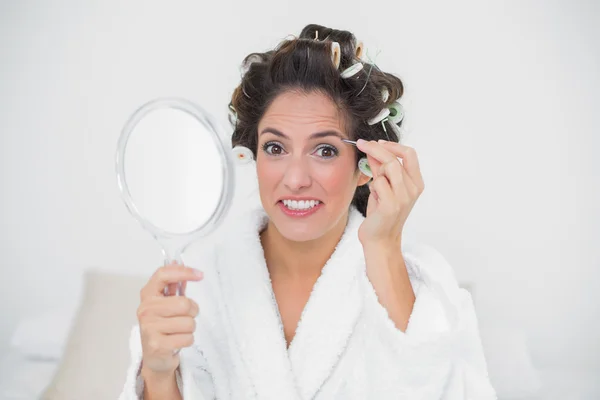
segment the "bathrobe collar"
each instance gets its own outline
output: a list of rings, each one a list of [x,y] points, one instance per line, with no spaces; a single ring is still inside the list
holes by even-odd
[[[312,399],[327,378],[345,348],[362,309],[359,276],[365,273],[365,262],[361,244],[358,239],[358,229],[364,218],[355,207],[351,205],[348,223],[342,236],[331,257],[325,265],[311,292],[308,302],[303,311],[293,340],[287,349],[282,325],[275,299],[260,240],[259,233],[269,220],[262,206],[239,218],[231,235],[227,237],[222,250],[218,252],[218,265],[227,313],[233,327],[236,344],[254,384],[259,399]]]

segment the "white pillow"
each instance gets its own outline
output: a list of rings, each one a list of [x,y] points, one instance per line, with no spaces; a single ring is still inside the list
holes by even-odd
[[[129,338],[132,328],[137,322],[136,312],[140,301],[140,289],[146,284],[149,277],[135,276],[96,271],[85,271],[85,285],[81,303],[68,338],[63,356],[55,376],[42,397],[45,400],[85,399],[85,400],[116,399],[123,388],[129,363]]]
[[[55,360],[37,360],[27,359],[14,349],[10,349],[2,355],[0,362],[0,399],[10,400],[24,399],[39,399],[41,395],[53,377],[58,367],[59,361]]]
[[[27,359],[52,360],[59,360],[63,352],[77,309],[77,301],[71,304],[55,308],[51,310],[24,318],[20,320],[10,340],[10,347],[21,355]]]

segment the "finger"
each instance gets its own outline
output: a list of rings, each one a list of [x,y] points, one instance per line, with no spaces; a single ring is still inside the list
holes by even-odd
[[[191,299],[184,296],[170,296],[166,298],[160,297],[153,298],[146,301],[141,304],[138,309],[138,319],[143,320],[162,318],[167,318],[179,316],[185,316],[196,317],[199,312],[199,307],[197,303]]]
[[[172,352],[173,350],[192,346],[194,342],[194,335],[190,333],[185,334],[173,334],[165,335],[163,341],[164,339],[164,345],[168,350]]]
[[[400,144],[400,143],[385,141],[381,141],[383,146],[394,154],[402,159],[403,163],[402,164],[406,172],[416,187],[423,189],[424,185],[419,163],[417,154],[414,148]]]
[[[397,157],[383,145],[375,141],[365,141],[360,138],[357,142],[357,147],[366,154],[376,159],[380,163],[385,163],[397,159]]]
[[[177,294],[177,291],[178,283],[170,283],[166,286],[165,295],[168,296],[173,296]]]
[[[396,202],[396,198],[388,181],[384,176],[380,176],[372,182],[372,186],[376,193],[378,197],[378,210],[381,210],[387,213],[392,211],[394,206]]]
[[[186,291],[187,285],[187,281],[183,281],[182,283],[181,281],[181,291],[180,295],[184,296]]]
[[[163,292],[165,296],[172,296],[177,295],[177,290],[180,284],[180,282],[176,282],[178,283],[170,283],[164,288]],[[164,265],[169,266],[179,266],[183,265],[183,264],[175,260],[174,260],[169,263]]]
[[[393,192],[396,197],[404,196],[408,194],[408,189],[406,185],[413,185],[408,177],[404,168],[399,162],[395,161],[391,161],[380,166],[379,173],[380,176],[385,176],[389,182]]]
[[[167,354],[172,355],[174,350],[191,346],[194,341],[194,335],[189,333],[184,334],[157,334],[151,337],[147,340],[146,345],[150,354]]]
[[[171,283],[176,283],[180,281],[198,281],[202,279],[203,275],[202,271],[196,270],[192,268],[181,265],[169,265],[167,266],[159,267],[152,276],[147,284],[142,290],[142,300],[148,296],[155,296],[160,295],[164,296],[164,287]]]
[[[377,160],[377,159],[369,155],[367,155],[367,159],[369,167],[371,170],[373,175],[373,179],[377,178],[379,175],[379,171],[382,164],[382,163]]]
[[[372,195],[374,200],[377,202],[379,201],[379,199],[374,186],[373,185],[374,181],[371,181],[368,185],[370,191],[370,195]],[[370,197],[369,200],[370,202]]]
[[[154,331],[164,334],[181,334],[194,333],[196,326],[196,322],[194,318],[187,316],[185,317],[181,317],[163,318],[149,325]]]
[[[183,295],[183,291],[184,283],[188,281],[180,281],[176,283],[169,283],[165,289],[165,294],[166,296],[170,296]]]
[[[398,161],[398,158],[394,154],[387,150],[385,148],[382,144],[378,143],[375,141],[369,141],[367,142],[361,141],[360,149],[364,151],[367,156],[368,161],[370,167],[373,172],[373,178],[377,178],[379,175],[379,170],[381,165],[385,163],[390,162],[393,160]]]

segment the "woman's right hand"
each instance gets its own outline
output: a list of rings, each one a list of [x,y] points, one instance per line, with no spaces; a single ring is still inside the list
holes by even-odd
[[[182,282],[182,290],[184,290],[187,281],[198,281],[204,278],[202,272],[182,265],[173,263],[169,265],[158,268],[140,292],[141,302],[137,311],[137,315],[140,328],[143,356],[142,361],[142,369],[151,374],[169,376],[174,373],[179,365],[179,353],[174,350],[193,345],[194,340],[193,335],[196,326],[195,319],[199,311],[198,304],[183,295],[177,296],[168,296],[164,294],[165,287],[171,287],[178,282]]]

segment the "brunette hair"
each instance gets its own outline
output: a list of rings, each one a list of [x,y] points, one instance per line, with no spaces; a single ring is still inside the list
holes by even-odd
[[[239,145],[249,148],[257,159],[258,125],[267,108],[278,95],[289,90],[295,90],[307,93],[317,91],[326,95],[337,105],[344,117],[344,125],[351,140],[375,140],[382,139],[399,142],[399,138],[389,125],[386,130],[383,123],[370,124],[366,123],[403,95],[404,90],[402,81],[392,74],[381,71],[375,64],[360,60],[359,56],[363,48],[357,48],[357,41],[354,35],[349,31],[333,29],[311,23],[305,27],[297,38],[283,40],[276,48],[263,53],[257,52],[246,55],[241,66],[245,71],[239,86],[235,88],[229,107],[233,114],[229,117],[234,129],[232,136],[232,147]],[[367,185],[357,187],[352,202],[365,217],[369,192]],[[362,62],[365,68],[350,78],[342,78],[339,73],[357,62]],[[339,65],[337,70],[332,59],[332,42],[337,42],[340,48]],[[356,162],[366,155],[357,149]],[[382,91],[388,91],[387,101],[383,101]]]

